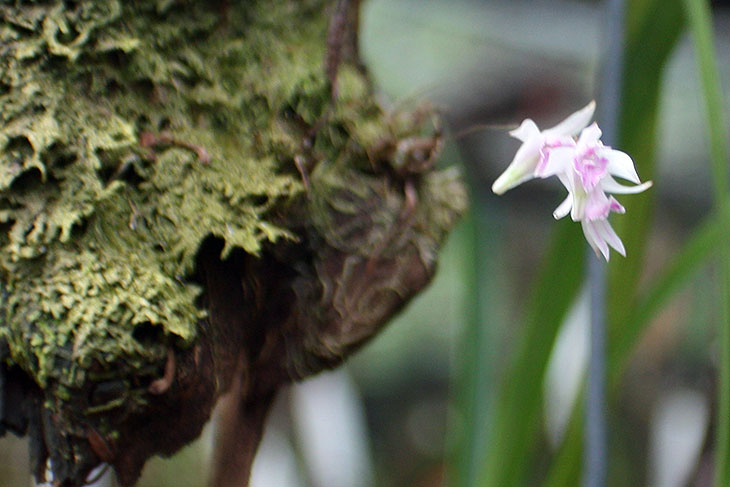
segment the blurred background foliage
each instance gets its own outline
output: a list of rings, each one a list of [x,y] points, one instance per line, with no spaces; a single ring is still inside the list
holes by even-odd
[[[448,240],[434,284],[341,370],[323,375],[281,393],[254,468],[252,487],[496,487],[529,485],[578,486],[580,475],[582,381],[587,358],[587,300],[583,281],[584,245],[578,224],[552,221],[552,209],[563,199],[560,186],[536,181],[496,198],[489,189],[519,144],[505,134],[510,126],[529,116],[545,128],[595,98],[605,37],[602,2],[550,0],[365,0],[361,36],[363,56],[387,104],[415,106],[427,99],[441,109],[449,137],[441,165],[461,164],[472,191],[472,212]],[[629,251],[626,260],[615,254],[609,266],[609,486],[711,486],[720,298],[715,250],[727,245],[712,213],[713,196],[704,102],[682,1],[632,0],[628,2],[625,88],[620,129],[621,149],[633,155],[642,180],[653,179],[656,186],[646,194],[622,198],[628,214],[611,219]],[[204,486],[210,452],[210,427],[202,438],[171,459],[154,459],[147,467],[139,487]],[[30,485],[25,442],[13,438],[0,440],[0,487]],[[730,86],[730,10],[725,2],[713,2],[715,45],[724,93]]]

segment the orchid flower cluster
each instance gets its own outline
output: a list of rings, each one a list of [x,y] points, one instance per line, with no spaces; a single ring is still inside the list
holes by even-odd
[[[652,182],[641,183],[630,155],[603,145],[600,139],[602,132],[596,123],[589,124],[595,110],[595,101],[582,108],[554,127],[541,131],[530,118],[509,134],[523,142],[506,171],[493,183],[492,190],[498,195],[530,179],[556,176],[568,191],[568,195],[552,214],[557,220],[570,214],[573,221],[580,221],[587,241],[596,253],[609,261],[609,246],[625,257],[625,247],[607,220],[612,212],[625,213],[625,209],[611,194],[639,193],[651,187]],[[632,182],[633,186],[620,185],[613,176]]]

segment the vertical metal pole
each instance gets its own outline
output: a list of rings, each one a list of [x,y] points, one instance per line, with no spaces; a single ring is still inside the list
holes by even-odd
[[[591,288],[591,311],[590,356],[588,376],[586,411],[584,480],[583,485],[587,487],[605,487],[607,474],[607,459],[608,455],[605,400],[606,380],[606,265],[589,250],[588,265],[588,275]],[[599,121],[602,128],[604,142],[608,145],[615,145],[618,140],[618,130],[621,101],[621,93],[623,73],[623,62],[625,7],[624,0],[607,0],[607,22],[605,59],[599,82],[600,91],[599,104]]]
[[[606,383],[605,368],[606,357],[605,348],[605,310],[606,266],[589,248],[588,269],[591,290],[590,294],[591,300],[590,358],[588,376],[586,414],[584,474],[584,487],[604,487],[606,483],[607,463],[607,446],[605,400],[605,387]]]

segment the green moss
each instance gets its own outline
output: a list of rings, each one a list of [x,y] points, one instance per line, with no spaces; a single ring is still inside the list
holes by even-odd
[[[391,230],[404,204],[403,193],[373,171],[373,152],[419,132],[418,116],[404,119],[382,113],[364,76],[352,67],[340,71],[338,101],[330,111],[331,95],[323,64],[328,17],[326,0],[304,0],[217,2],[160,0],[0,1],[0,268],[3,290],[0,338],[9,344],[11,360],[22,366],[42,387],[51,383],[65,393],[113,372],[120,378],[163,363],[168,346],[184,347],[194,343],[204,311],[193,306],[200,289],[188,279],[201,243],[211,235],[224,241],[223,256],[236,247],[257,256],[275,241],[300,239],[295,230],[286,227],[288,212],[302,217],[295,227],[312,226],[334,247],[352,253],[386,252]],[[450,174],[432,174],[418,182],[423,201],[415,222],[436,222],[436,227],[417,229],[426,236],[423,252],[431,254],[464,206],[463,190],[443,191],[455,179]],[[303,160],[314,168],[311,193],[306,194],[294,160]],[[317,126],[313,148],[304,143]],[[128,393],[142,401],[139,390]],[[374,207],[363,215],[362,205]]]
[[[266,216],[301,193],[302,186],[292,161],[300,145],[299,135],[279,114],[293,109],[309,121],[320,117],[328,100],[327,85],[320,74],[321,40],[310,33],[326,31],[323,2],[241,2],[222,16],[223,2],[78,1],[74,2],[0,2],[0,67],[0,220],[2,224],[0,267],[5,290],[1,334],[10,345],[12,360],[22,365],[42,386],[51,380],[74,387],[83,383],[89,369],[127,367],[130,371],[144,363],[161,362],[166,342],[182,346],[194,340],[201,311],[192,305],[199,289],[184,278],[193,268],[195,255],[205,237],[213,235],[225,240],[224,254],[236,247],[257,255],[266,243],[296,236]],[[158,328],[163,339],[152,344],[138,339],[134,330],[150,325]],[[158,144],[142,148],[141,135],[163,136]],[[205,150],[211,160],[201,160],[195,148]],[[296,21],[299,29],[285,27]]]

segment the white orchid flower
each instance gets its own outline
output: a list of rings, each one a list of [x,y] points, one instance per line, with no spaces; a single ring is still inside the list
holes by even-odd
[[[641,183],[632,159],[628,154],[604,145],[600,140],[602,132],[596,123],[588,125],[596,104],[592,102],[556,126],[541,132],[532,120],[528,119],[510,134],[523,142],[506,171],[495,182],[492,188],[495,193],[500,194],[523,182],[535,177],[544,178],[556,175],[568,191],[568,196],[556,209],[553,214],[557,220],[570,214],[573,221],[580,221],[587,241],[597,255],[602,255],[608,262],[611,248],[625,256],[626,252],[622,242],[609,223],[608,218],[612,212],[625,213],[625,209],[611,194],[639,193],[651,187],[651,182]],[[615,177],[629,181],[635,185],[623,185],[617,182]]]
[[[552,148],[575,146],[574,138],[589,124],[595,110],[595,102],[591,101],[587,106],[571,115],[554,127],[541,131],[532,119],[525,119],[520,126],[508,134],[523,142],[514,158],[502,175],[494,182],[492,189],[494,193],[501,194],[518,185],[537,176],[543,177],[536,173],[541,171],[546,163]]]
[[[554,217],[558,219],[570,214],[573,221],[581,221],[586,239],[597,254],[601,253],[608,262],[609,256],[609,245],[625,257],[625,247],[606,219],[611,212],[624,213],[626,209],[612,196],[608,196],[607,193],[621,194],[642,192],[652,186],[651,182],[641,183],[631,158],[625,153],[603,145],[600,140],[601,130],[594,122],[582,131],[574,148],[562,147],[553,149],[540,173],[541,177],[557,176],[569,192],[568,196],[554,212]],[[613,176],[625,179],[636,184],[633,186],[620,185]]]

